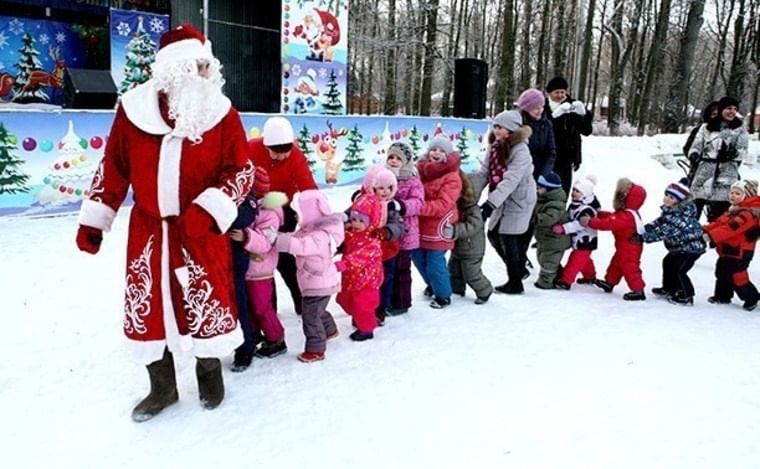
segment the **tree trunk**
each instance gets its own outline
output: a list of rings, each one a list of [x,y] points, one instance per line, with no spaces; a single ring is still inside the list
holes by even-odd
[[[432,84],[435,56],[437,25],[437,16],[439,0],[428,0],[426,4],[426,9],[427,23],[425,35],[426,39],[425,44],[425,52],[420,104],[420,115],[429,117],[431,109]]]
[[[454,66],[454,57],[456,48],[456,44],[454,30],[455,19],[462,15],[457,15],[457,0],[453,0],[449,16],[450,25],[449,27],[447,53],[445,59],[449,65],[444,67],[443,78],[444,85],[441,102],[440,111],[441,116],[446,117],[450,115],[449,109],[450,105],[450,97],[453,84],[454,75],[451,71]]]
[[[578,99],[584,102],[587,98],[586,90],[588,79],[588,70],[591,57],[591,53],[593,41],[593,22],[595,14],[596,0],[589,0],[584,33],[584,38],[580,66],[579,81],[576,85]]]
[[[556,10],[554,16],[557,20],[557,24],[555,31],[552,67],[552,76],[558,76],[565,75],[567,71],[567,52],[568,30],[567,26],[568,20],[566,13],[566,0],[555,0]]]
[[[494,113],[498,113],[504,110],[510,98],[510,91],[513,86],[514,42],[513,31],[513,16],[514,0],[507,0],[504,2],[502,32],[502,38],[498,74],[494,102]]]
[[[676,67],[666,101],[663,126],[663,132],[670,133],[677,133],[684,121],[687,90],[689,84],[696,46],[703,19],[705,0],[691,0],[686,26],[681,36],[680,47]]]
[[[601,66],[601,57],[603,49],[605,33],[604,27],[600,32],[599,44],[597,49],[596,64],[594,75],[592,99],[593,107],[594,111],[596,111],[599,81],[599,77]],[[607,10],[608,0],[605,0],[602,8],[601,24],[605,24],[605,19]],[[601,112],[594,112],[597,116],[601,117]]]
[[[551,13],[551,2],[548,0],[544,0],[542,13],[541,28],[538,43],[537,63],[536,68],[536,82],[541,83],[545,83],[546,81],[547,44],[551,37],[550,25]]]
[[[649,109],[655,81],[661,79],[663,74],[663,61],[664,49],[663,44],[665,44],[671,9],[671,0],[661,0],[660,9],[650,49],[646,66],[646,76],[639,111],[637,127],[639,135],[643,135],[645,125],[651,122]]]
[[[388,0],[388,20],[387,29],[388,53],[386,54],[385,75],[385,96],[383,109],[383,113],[387,115],[392,115],[396,113],[396,46],[395,42],[397,38],[395,23],[395,14],[396,4],[395,0]]]
[[[747,35],[747,29],[745,23],[746,11],[745,0],[739,0],[739,11],[734,23],[734,41],[732,62],[728,82],[726,89],[726,94],[732,96],[741,101],[744,96],[744,92],[745,84],[748,73],[748,57],[750,50],[750,41]]]
[[[735,0],[730,0],[729,4],[730,6],[727,12],[724,10],[719,10],[717,13],[718,42],[716,63],[709,84],[709,99],[714,99],[719,92],[718,89],[719,78],[723,78],[723,74],[725,69],[725,54],[728,32],[733,14],[735,4]],[[725,14],[725,18],[721,18],[721,14]]]
[[[533,10],[533,4],[532,0],[523,0],[523,23],[521,49],[521,70],[520,89],[528,89],[531,85],[530,43],[531,39],[530,34],[531,30]]]
[[[611,43],[612,49],[610,67],[610,76],[608,98],[608,115],[607,115],[609,135],[617,135],[619,127],[619,120],[620,104],[619,100],[622,89],[624,64],[623,59],[625,48],[623,36],[623,14],[624,0],[615,0],[613,7],[613,13],[611,21],[612,26],[608,27],[611,37]]]

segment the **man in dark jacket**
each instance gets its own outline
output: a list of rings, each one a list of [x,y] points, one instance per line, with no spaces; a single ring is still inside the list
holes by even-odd
[[[568,95],[568,82],[563,78],[558,76],[549,81],[546,88],[548,96],[545,105],[545,114],[553,125],[556,153],[556,160],[554,164],[554,170],[561,178],[563,188],[568,194],[572,186],[572,172],[578,170],[582,161],[581,135],[589,136],[592,131],[592,115],[581,101],[575,100]]]

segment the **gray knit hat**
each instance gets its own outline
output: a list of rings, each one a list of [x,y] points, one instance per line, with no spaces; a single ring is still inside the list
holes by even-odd
[[[411,163],[414,159],[414,154],[413,150],[410,145],[402,142],[393,142],[389,147],[387,151],[387,157],[394,155],[400,158],[404,164]]]
[[[439,148],[443,150],[447,156],[453,152],[453,146],[450,139],[444,135],[436,135],[430,142],[428,148],[428,152],[434,148]]]
[[[511,110],[509,111],[505,111],[500,113],[493,118],[493,124],[504,128],[512,132],[516,131],[521,127],[523,123],[522,116],[519,111],[515,110]]]

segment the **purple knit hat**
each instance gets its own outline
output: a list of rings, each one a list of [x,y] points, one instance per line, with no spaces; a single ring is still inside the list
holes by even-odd
[[[545,102],[545,98],[543,92],[534,88],[529,88],[521,93],[518,99],[517,104],[520,110],[529,112],[538,108],[543,108]]]

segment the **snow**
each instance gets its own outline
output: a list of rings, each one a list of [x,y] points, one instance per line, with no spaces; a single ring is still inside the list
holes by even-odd
[[[712,293],[714,253],[708,252],[691,272],[698,294],[694,308],[677,307],[651,297],[646,302],[626,303],[621,298],[625,285],[608,294],[589,286],[574,286],[571,292],[539,291],[528,280],[526,293],[518,297],[495,295],[486,306],[474,306],[472,293],[443,310],[432,310],[422,298],[419,277],[415,276],[415,304],[410,314],[389,319],[374,340],[358,344],[349,341],[350,319],[332,302],[331,307],[343,335],[329,344],[326,361],[305,366],[294,358],[304,344],[299,322],[282,283],[278,283],[289,354],[270,360],[256,360],[247,373],[229,373],[230,357],[224,359],[227,396],[220,409],[205,411],[199,406],[191,356],[177,356],[180,402],[151,421],[137,425],[130,420],[131,407],[148,391],[146,371],[128,360],[121,331],[122,286],[128,210],[122,210],[97,257],[78,252],[74,244],[76,216],[35,219],[0,218],[3,249],[0,295],[5,305],[0,341],[3,363],[0,374],[0,441],[4,442],[4,467],[38,467],[51,461],[62,467],[199,467],[212,464],[216,467],[408,467],[747,468],[760,466],[760,312],[744,312],[736,301],[732,306],[710,306],[705,299]],[[593,137],[585,141],[583,170],[593,167],[600,201],[609,208],[616,179],[624,175],[644,185],[650,193],[642,213],[646,222],[657,215],[663,187],[680,176],[679,170],[667,170],[648,155],[677,151],[685,136],[616,138]],[[662,244],[646,245],[643,260],[647,290],[659,284]],[[612,236],[604,233],[593,259],[602,273],[612,253]],[[495,285],[504,281],[504,268],[489,247],[484,269]],[[339,188],[329,192],[334,209],[343,209],[353,188]],[[750,274],[760,280],[757,260]],[[756,168],[744,176],[760,177]]]

